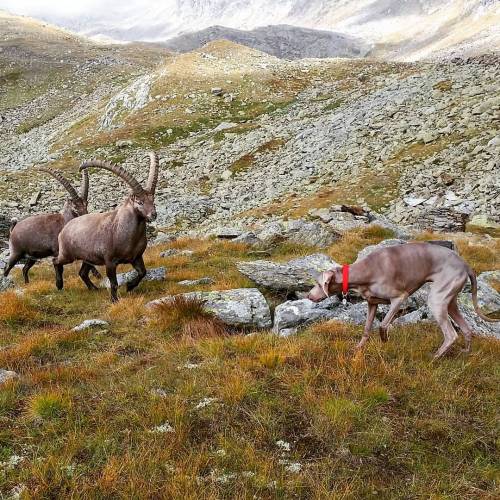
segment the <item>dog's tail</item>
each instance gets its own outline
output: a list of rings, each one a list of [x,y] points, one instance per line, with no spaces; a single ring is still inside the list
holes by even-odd
[[[496,322],[500,321],[499,319],[494,319],[487,316],[481,311],[478,304],[477,295],[477,281],[475,272],[467,265],[467,271],[469,278],[471,282],[471,288],[472,300],[475,312],[479,317],[485,321],[490,322]]]

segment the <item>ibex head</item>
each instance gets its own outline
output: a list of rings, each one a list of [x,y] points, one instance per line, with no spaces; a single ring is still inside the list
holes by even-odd
[[[150,166],[148,180],[145,188],[129,173],[122,167],[110,162],[98,160],[90,160],[82,163],[80,167],[81,172],[90,167],[101,168],[112,172],[121,178],[131,187],[132,191],[129,198],[134,210],[138,216],[150,222],[156,219],[157,215],[154,200],[155,192],[158,178],[159,166],[158,156],[153,152],[149,154],[150,160]]]
[[[45,167],[39,167],[39,170],[49,174],[59,182],[67,190],[69,197],[66,201],[64,207],[64,211],[70,210],[72,216],[77,217],[87,214],[89,183],[88,173],[86,171],[82,171],[80,193],[79,195],[69,181],[59,172]]]

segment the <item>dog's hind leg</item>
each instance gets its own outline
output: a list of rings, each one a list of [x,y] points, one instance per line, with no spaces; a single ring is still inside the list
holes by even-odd
[[[456,324],[460,329],[464,337],[465,343],[465,347],[462,352],[470,352],[472,335],[473,335],[473,331],[462,315],[458,307],[456,296],[450,303],[448,308],[448,312],[450,316]]]
[[[431,288],[428,299],[428,306],[434,318],[440,327],[443,333],[444,339],[442,344],[435,354],[434,359],[442,357],[449,349],[458,337],[457,333],[452,324],[448,316],[448,308],[451,301],[454,296],[447,292],[446,287],[441,285],[441,289],[438,291],[435,283]]]
[[[355,348],[360,349],[365,345],[368,340],[370,334],[377,310],[378,304],[368,303],[368,312],[365,326],[363,336]]]

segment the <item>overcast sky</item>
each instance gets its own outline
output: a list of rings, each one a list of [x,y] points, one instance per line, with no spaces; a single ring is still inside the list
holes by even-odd
[[[117,6],[124,3],[125,1],[115,0],[102,1],[98,0],[12,0],[0,0],[0,7],[13,13],[33,16],[48,17],[72,17],[76,15],[86,14],[94,10],[112,9]],[[132,3],[128,0],[127,4]]]

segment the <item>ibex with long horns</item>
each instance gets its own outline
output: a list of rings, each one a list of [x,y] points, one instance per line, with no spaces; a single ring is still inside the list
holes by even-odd
[[[19,260],[26,257],[27,261],[23,268],[24,283],[29,283],[29,271],[38,259],[58,255],[58,236],[65,225],[72,220],[87,213],[89,178],[87,172],[82,172],[80,192],[79,195],[70,182],[59,172],[41,166],[39,169],[55,178],[67,191],[69,195],[60,213],[41,214],[31,216],[17,223],[13,221],[11,225],[9,242],[10,258],[3,272],[6,277]],[[56,273],[56,285],[58,289],[62,289],[62,283],[58,278],[58,273]],[[93,267],[91,271],[98,277],[99,273]]]
[[[147,272],[142,258],[147,245],[146,222],[156,219],[156,210],[154,202],[155,191],[158,178],[159,162],[156,153],[150,153],[150,168],[147,184],[144,189],[135,178],[118,165],[106,161],[92,160],[82,163],[80,170],[95,167],[107,170],[115,174],[127,183],[133,191],[115,210],[99,214],[89,214],[74,220],[67,224],[59,236],[59,254],[54,264],[62,282],[63,266],[77,260],[84,261],[79,275],[89,288],[95,288],[88,275],[92,265],[105,265],[111,289],[111,298],[113,302],[118,301],[116,269],[119,264],[131,264],[137,272],[135,279],[127,283],[127,291],[134,289],[141,281]]]

